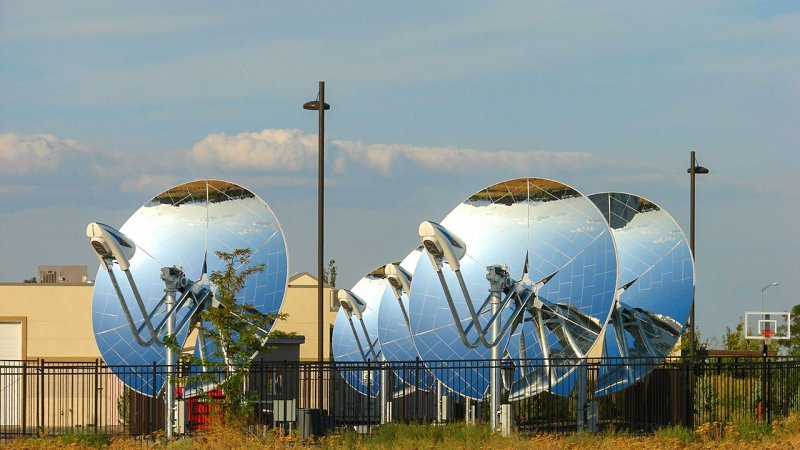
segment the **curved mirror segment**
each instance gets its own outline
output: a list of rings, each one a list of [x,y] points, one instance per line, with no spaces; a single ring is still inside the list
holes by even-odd
[[[613,310],[604,331],[603,356],[610,358],[609,363],[601,365],[596,390],[597,394],[608,394],[631,385],[649,373],[654,364],[672,351],[682,333],[690,311],[694,293],[694,267],[689,246],[683,233],[674,219],[664,210],[650,201],[638,196],[622,193],[600,193],[589,196],[603,214],[615,237],[618,253],[619,275],[617,292]]]
[[[380,345],[386,361],[395,362],[410,362],[418,360],[420,357],[410,331],[410,322],[408,318],[409,304],[409,294],[399,285],[396,291],[390,288],[383,294],[378,319],[378,332]],[[426,370],[420,370],[415,366],[405,370],[401,369],[395,372],[395,392],[399,394],[412,392],[416,389],[428,391],[433,386],[434,380],[430,373]],[[398,265],[410,278],[418,263],[422,248],[417,248],[402,260]],[[391,280],[387,280],[387,283],[391,285]],[[399,293],[400,299],[396,298]]]

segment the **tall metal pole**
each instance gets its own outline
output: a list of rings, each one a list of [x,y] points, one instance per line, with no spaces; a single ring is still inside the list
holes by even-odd
[[[695,261],[695,174],[708,174],[710,169],[697,165],[696,151],[691,151],[691,157],[690,166],[687,171],[690,175],[690,247],[692,254],[693,261]],[[692,305],[690,312],[690,356],[695,357],[695,296],[693,291]]]
[[[318,360],[321,366],[324,358],[324,345],[323,314],[324,300],[323,302],[324,246],[324,124],[325,96],[325,82],[320,80],[319,85],[318,113],[319,121],[318,146],[319,150],[318,173]],[[320,400],[322,396],[320,388]]]
[[[765,311],[764,310],[764,291],[770,287],[775,286],[779,284],[776,280],[775,282],[770,283],[761,288],[761,294],[760,298],[761,302],[761,312]]]
[[[694,238],[695,232],[695,174],[696,162],[695,151],[691,151],[690,172],[690,249],[692,253],[693,262],[695,258],[695,242]],[[695,294],[693,289],[693,294],[692,305],[690,311],[690,357],[694,360],[695,354]]]
[[[319,153],[318,168],[318,293],[318,361],[319,365],[318,378],[318,408],[322,411],[324,398],[323,379],[323,368],[325,335],[323,327],[323,313],[324,303],[323,299],[324,251],[324,117],[325,103],[324,99],[325,89],[325,85],[324,81],[320,81],[318,95],[318,115],[319,119],[318,142]]]
[[[317,273],[318,277],[318,315],[317,319],[318,325],[318,364],[319,368],[318,375],[318,406],[321,410],[323,403],[323,367],[325,334],[323,324],[324,315],[323,286],[324,265],[323,261],[324,253],[324,111],[331,108],[325,101],[325,81],[319,81],[318,95],[315,101],[306,102],[303,106],[305,110],[317,110],[319,119],[318,132],[318,149],[319,153],[318,168],[318,269]]]

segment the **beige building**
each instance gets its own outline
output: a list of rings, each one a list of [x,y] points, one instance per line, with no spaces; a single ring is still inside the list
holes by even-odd
[[[44,359],[48,361],[90,361],[100,357],[92,329],[92,285],[88,284],[0,284],[0,360],[37,359]]]
[[[36,360],[77,362],[82,361],[92,361],[101,357],[94,338],[92,326],[92,284],[74,284],[16,283],[12,284],[0,284],[0,360]],[[279,323],[278,329],[304,336],[306,341],[300,348],[300,360],[305,361],[317,360],[318,350],[317,279],[305,272],[290,277],[281,312],[288,314],[288,319]],[[325,333],[323,351],[326,361],[330,354],[330,334],[338,309],[335,299],[335,289],[325,284],[324,289],[325,308],[323,312]]]
[[[302,272],[293,276],[289,279],[287,292],[281,312],[288,315],[287,320],[278,322],[275,328],[281,331],[292,332],[305,337],[305,343],[300,346],[300,361],[316,361],[318,357],[319,340],[318,335],[318,284],[317,279],[306,272]],[[323,354],[325,360],[329,360],[331,352],[331,334],[338,310],[338,303],[336,297],[336,289],[323,283],[323,299],[324,303],[323,318],[323,330],[325,334],[323,342]]]
[[[0,426],[10,430],[26,430],[44,428],[54,430],[79,426],[129,426],[123,418],[134,404],[125,399],[131,398],[120,381],[100,365],[101,356],[94,337],[92,325],[92,283],[70,284],[62,282],[58,284],[38,283],[0,284]],[[316,362],[318,355],[317,280],[307,272],[290,277],[282,309],[289,317],[279,323],[278,329],[304,336],[304,344],[300,344],[300,360]],[[335,289],[325,285],[324,290],[325,308],[323,312],[323,349],[326,361],[330,354],[330,334],[337,312]]]

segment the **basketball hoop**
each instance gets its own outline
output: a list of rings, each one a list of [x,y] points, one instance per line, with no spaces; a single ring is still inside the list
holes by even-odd
[[[764,330],[762,331],[762,335],[764,338],[765,344],[768,345],[771,343],[771,339],[774,334],[774,331],[770,330]]]

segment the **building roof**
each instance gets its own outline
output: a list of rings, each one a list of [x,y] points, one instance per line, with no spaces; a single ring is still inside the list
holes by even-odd
[[[291,285],[295,287],[310,286],[316,287],[318,284],[318,278],[305,271],[293,275],[290,277],[287,284]],[[331,286],[327,283],[323,282],[323,288],[336,288]]]

